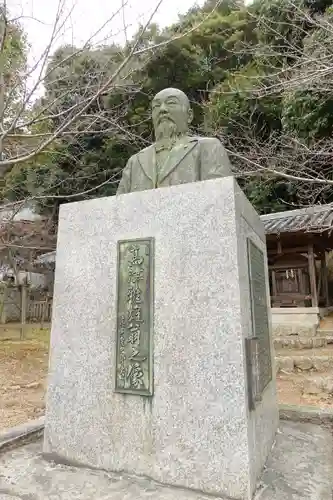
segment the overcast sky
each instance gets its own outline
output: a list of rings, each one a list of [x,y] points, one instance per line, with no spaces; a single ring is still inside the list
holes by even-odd
[[[27,35],[30,46],[28,62],[30,67],[35,67],[42,58],[42,54],[50,43],[59,5],[62,5],[59,27],[57,36],[52,45],[51,54],[58,47],[64,44],[73,44],[79,47],[92,37],[92,44],[109,44],[113,42],[122,43],[137,31],[139,23],[144,24],[156,7],[159,0],[7,0],[7,5],[12,17],[19,17]],[[166,26],[177,20],[178,14],[186,13],[190,7],[196,4],[202,5],[204,0],[164,0],[153,20],[161,26]],[[37,68],[29,79],[29,88],[38,80],[39,71]],[[38,97],[43,91],[42,86],[34,94],[34,98]]]
[[[62,19],[68,18],[55,43],[54,48],[64,43],[82,44],[102,26],[118,9],[122,10],[107,25],[102,32],[95,36],[94,41],[98,43],[104,40],[120,42],[124,40],[124,24],[126,25],[129,36],[135,32],[139,22],[144,22],[157,4],[157,0],[20,0],[7,0],[9,10],[16,16],[23,16],[21,21],[25,28],[31,45],[30,59],[36,59],[42,53],[50,38],[59,2],[65,3],[65,8],[62,15]],[[202,4],[203,0],[164,0],[154,20],[159,24],[165,26],[177,20],[178,13],[184,13],[192,6],[197,3]],[[124,12],[121,8],[122,3],[127,1]]]

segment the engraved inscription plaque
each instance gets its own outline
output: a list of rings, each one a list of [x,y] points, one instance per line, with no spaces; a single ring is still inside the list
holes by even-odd
[[[267,301],[266,281],[265,270],[265,260],[263,252],[248,238],[248,258],[252,317],[252,328],[253,336],[257,338],[257,364],[258,376],[257,395],[260,396],[269,382],[271,381],[272,377],[271,349],[270,344],[269,325]]]
[[[117,296],[116,382],[115,387],[115,392],[127,393],[148,396],[153,396],[153,369],[152,334],[153,312],[153,272],[154,242],[152,238],[122,241],[118,242]]]

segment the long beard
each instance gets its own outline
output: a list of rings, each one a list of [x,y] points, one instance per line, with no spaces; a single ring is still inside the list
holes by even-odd
[[[174,122],[173,122],[169,120],[163,120],[163,121],[159,123],[156,127],[155,132],[155,137],[157,142],[159,142],[165,140],[172,140],[177,138],[179,134],[178,135],[177,127]]]

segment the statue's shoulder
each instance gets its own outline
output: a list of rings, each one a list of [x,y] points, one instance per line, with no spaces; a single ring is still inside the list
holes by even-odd
[[[150,153],[153,152],[154,146],[154,144],[151,145],[147,147],[142,149],[136,153],[131,156],[129,160],[130,162],[135,161],[142,155],[145,155]]]
[[[221,145],[221,141],[217,138],[213,137],[201,136],[190,136],[192,137],[188,137],[188,138],[190,142],[195,141],[196,141],[199,146],[206,147],[220,146]]]
[[[197,136],[196,139],[200,145],[214,145],[221,144],[221,142],[218,138],[214,137],[210,137],[204,136],[206,137],[201,137]]]

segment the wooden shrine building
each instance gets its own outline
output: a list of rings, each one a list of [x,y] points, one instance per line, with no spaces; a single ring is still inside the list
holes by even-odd
[[[327,260],[327,253],[333,249],[333,207],[329,205],[320,206],[260,216],[265,226],[269,271],[271,302],[272,308],[327,308],[333,304],[329,294]]]

